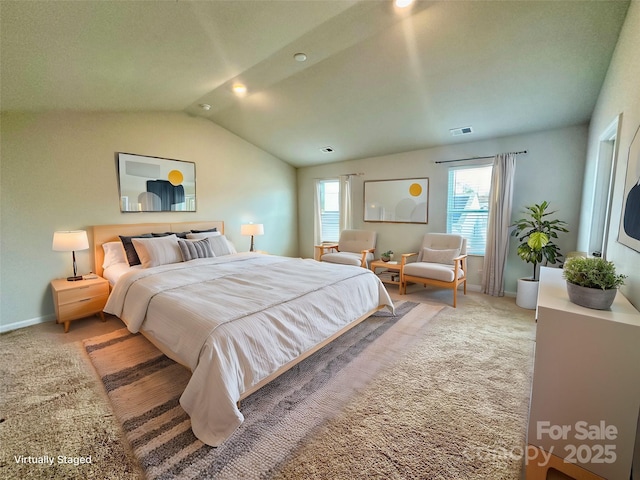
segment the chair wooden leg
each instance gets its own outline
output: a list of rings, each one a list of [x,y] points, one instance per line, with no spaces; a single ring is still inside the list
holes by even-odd
[[[457,288],[454,288],[453,291],[453,307],[456,308],[457,302]]]

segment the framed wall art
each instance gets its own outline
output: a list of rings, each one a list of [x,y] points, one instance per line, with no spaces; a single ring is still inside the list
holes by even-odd
[[[380,180],[364,181],[364,222],[414,223],[428,224],[428,200],[429,178],[410,178],[408,179]]]
[[[116,159],[121,212],[158,212],[173,211],[196,212],[196,184],[195,163],[193,162],[118,152]]]
[[[618,237],[619,242],[639,252],[640,252],[640,125],[634,135],[629,148],[623,200],[622,213]]]

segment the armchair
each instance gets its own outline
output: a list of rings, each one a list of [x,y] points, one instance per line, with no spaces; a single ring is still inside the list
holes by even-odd
[[[376,232],[361,230],[343,230],[340,235],[338,244],[330,244],[316,245],[316,258],[321,261],[341,264],[361,266],[368,269],[368,264],[373,258],[377,236]]]
[[[466,292],[466,273],[467,269],[466,260],[467,243],[465,238],[459,235],[436,233],[429,233],[424,236],[419,252],[402,255],[400,267],[400,294],[406,294],[407,283],[411,282],[434,286],[453,290],[453,307],[456,307],[458,285],[463,284],[464,295]],[[408,260],[413,256],[417,256],[416,261],[409,264]]]

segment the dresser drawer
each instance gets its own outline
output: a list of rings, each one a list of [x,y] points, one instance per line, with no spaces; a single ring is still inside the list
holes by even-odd
[[[95,297],[83,299],[72,303],[63,304],[59,305],[58,314],[58,323],[63,323],[63,322],[86,317],[102,311],[106,303],[108,296],[106,294]]]
[[[58,292],[58,303],[60,307],[66,304],[82,301],[109,294],[109,288],[107,283],[102,283],[100,284],[95,284],[83,286]]]

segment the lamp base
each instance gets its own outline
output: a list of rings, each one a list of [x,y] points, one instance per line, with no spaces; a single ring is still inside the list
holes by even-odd
[[[73,276],[67,277],[67,281],[76,281],[83,280],[83,276],[79,275],[81,276]]]

